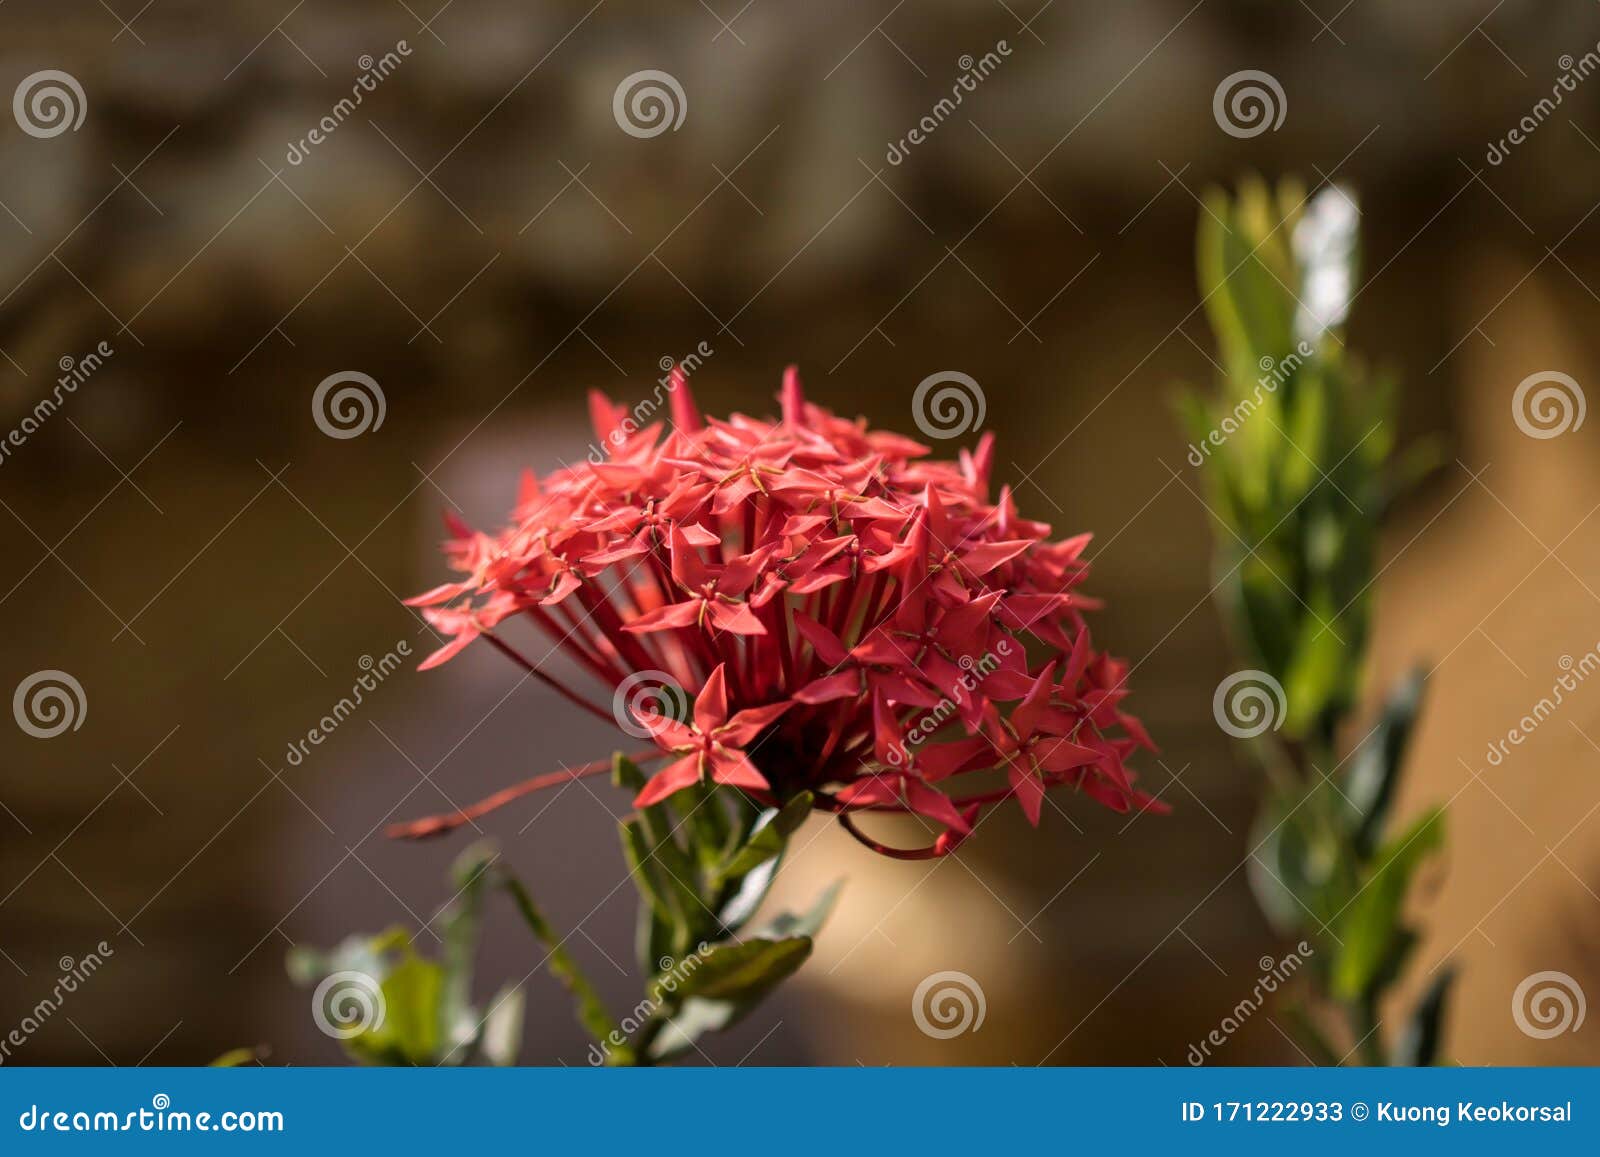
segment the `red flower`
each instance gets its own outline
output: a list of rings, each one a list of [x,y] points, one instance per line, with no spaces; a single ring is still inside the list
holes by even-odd
[[[741,750],[793,704],[787,701],[744,710],[729,718],[724,669],[720,664],[696,699],[691,723],[683,723],[657,712],[646,717],[644,722],[663,749],[682,757],[656,774],[638,795],[635,806],[647,807],[692,784],[709,781],[756,791],[768,791],[771,786]]]
[[[451,523],[450,563],[467,577],[411,600],[450,641],[422,664],[441,663],[481,636],[574,703],[653,737],[667,763],[634,801],[645,807],[697,782],[725,784],[770,805],[806,789],[868,846],[899,856],[944,855],[971,832],[984,808],[1014,795],[1035,824],[1050,789],[1070,787],[1117,811],[1166,808],[1137,788],[1125,761],[1138,747],[1155,748],[1137,719],[1121,711],[1126,665],[1094,650],[1082,613],[1098,604],[1076,592],[1089,570],[1081,558],[1088,535],[1050,542],[1048,526],[1020,518],[1007,487],[990,503],[991,434],[953,462],[931,459],[928,447],[805,403],[795,370],[785,374],[780,420],[702,418],[680,374],[671,381],[671,423],[639,427],[629,411],[594,393],[589,406],[604,454],[539,481],[526,475],[510,527],[494,537]],[[654,711],[636,719],[616,716],[525,658],[505,636],[511,619],[523,618],[617,698],[646,677],[695,695],[688,719]],[[862,836],[851,817],[860,810],[916,813],[941,833],[927,848],[898,852]],[[561,777],[542,776],[461,813],[400,826],[398,835],[432,834]],[[1004,769],[1007,787],[963,794],[952,782],[989,769]]]

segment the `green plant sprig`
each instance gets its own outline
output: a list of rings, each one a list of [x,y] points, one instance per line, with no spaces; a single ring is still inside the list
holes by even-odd
[[[622,819],[618,826],[632,881],[640,893],[637,952],[645,982],[643,998],[618,1019],[530,893],[487,841],[460,855],[452,872],[455,894],[438,919],[443,942],[440,960],[431,960],[414,950],[414,934],[399,926],[374,936],[354,935],[329,952],[297,946],[289,955],[289,972],[298,983],[318,986],[320,1023],[330,1024],[353,1061],[379,1065],[454,1065],[477,1059],[496,1065],[515,1064],[522,1032],[523,1002],[520,986],[503,988],[482,1011],[471,1002],[473,967],[487,893],[505,891],[539,946],[539,965],[569,991],[579,1022],[592,1039],[589,1062],[614,1066],[654,1065],[698,1048],[701,1037],[729,1027],[745,1017],[803,964],[838,895],[836,882],[804,913],[780,913],[751,928],[792,837],[812,809],[805,792],[778,808],[759,810],[737,791],[706,785]],[[645,781],[638,767],[620,754],[613,759],[615,784],[636,793]],[[343,996],[366,1004],[340,1013],[340,989],[321,986],[341,976],[357,984]]]
[[[1314,1060],[1336,1063],[1357,1055],[1364,1064],[1436,1064],[1452,971],[1443,969],[1391,1044],[1381,1030],[1380,1009],[1415,948],[1416,934],[1405,922],[1403,905],[1420,868],[1444,846],[1443,809],[1432,809],[1395,831],[1390,822],[1407,744],[1421,702],[1422,676],[1416,673],[1391,691],[1377,723],[1340,759],[1341,738],[1355,723],[1369,638],[1379,528],[1393,497],[1438,461],[1437,447],[1425,443],[1395,458],[1395,389],[1390,379],[1371,376],[1345,349],[1344,323],[1356,287],[1358,212],[1347,192],[1331,186],[1310,199],[1294,181],[1272,188],[1251,178],[1231,197],[1216,191],[1205,197],[1197,247],[1200,288],[1223,368],[1213,397],[1185,393],[1178,407],[1191,436],[1189,461],[1200,470],[1215,530],[1216,599],[1238,656],[1251,666],[1258,726],[1232,727],[1264,768],[1266,788],[1248,866],[1253,890],[1275,931],[1313,943],[1311,1008],[1293,1009],[1291,1019]],[[1335,1048],[1321,1027],[1332,1008],[1345,1022],[1345,1046]]]

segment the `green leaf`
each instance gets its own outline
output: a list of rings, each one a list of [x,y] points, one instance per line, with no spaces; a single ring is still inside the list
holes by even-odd
[[[1247,643],[1269,672],[1281,678],[1293,659],[1299,609],[1293,593],[1270,571],[1261,559],[1250,555],[1238,569],[1238,588],[1239,610]]]
[[[624,852],[632,880],[664,929],[674,956],[688,951],[695,941],[696,930],[704,924],[698,915],[705,904],[696,892],[683,880],[672,874],[659,856],[652,854],[656,846],[651,843],[643,818],[636,817],[621,822],[619,826]],[[648,960],[643,962],[647,968],[651,965]]]
[[[773,940],[753,939],[740,943],[724,942],[702,952],[692,972],[681,967],[657,985],[652,996],[659,1004],[664,1025],[647,1050],[651,1061],[666,1060],[690,1048],[704,1034],[729,1028],[750,1013],[808,958],[813,944],[807,935]]]
[[[1331,403],[1327,388],[1313,366],[1297,375],[1296,387],[1281,435],[1287,444],[1283,447],[1279,501],[1291,508],[1323,480],[1324,469],[1334,463],[1322,461]]]
[[[718,861],[731,836],[730,823],[721,803],[727,791],[718,785],[701,783],[676,792],[665,802],[679,818],[679,828],[685,832],[694,857],[702,867],[708,869]]]
[[[754,1007],[754,1002],[744,1005],[731,1001],[716,1001],[692,998],[685,1002],[678,1011],[667,1018],[663,1027],[647,1049],[650,1061],[657,1062],[668,1060],[690,1049],[701,1036],[728,1028]]]
[[[635,817],[622,822],[623,848],[636,886],[654,907],[660,920],[667,926],[675,955],[687,952],[702,935],[714,931],[715,916],[699,888],[700,874],[694,862],[676,839],[676,830],[682,823],[675,825],[665,803],[639,809]],[[619,753],[614,757],[613,777],[616,784],[636,793],[647,782],[637,766]]]
[[[484,841],[467,848],[456,860],[450,873],[457,892],[439,919],[442,943],[443,985],[438,1013],[442,1038],[447,1042],[446,1055],[453,1061],[458,1061],[479,1033],[479,1015],[471,1000],[473,968],[479,942],[483,901],[487,885],[491,882],[491,868],[500,855],[492,843]]]
[[[775,857],[756,867],[739,880],[737,890],[723,905],[718,914],[725,938],[739,931],[757,911],[769,891],[781,862],[781,857]]]
[[[717,869],[715,878],[719,881],[740,877],[764,863],[781,855],[787,845],[788,838],[806,821],[812,809],[814,798],[810,791],[801,791],[784,804],[781,809],[768,809],[762,813],[749,840]]]
[[[1310,601],[1312,612],[1301,619],[1301,630],[1294,649],[1294,657],[1282,682],[1288,707],[1282,730],[1294,738],[1302,738],[1327,726],[1329,719],[1346,703],[1359,652],[1350,646],[1348,621],[1338,619],[1339,609],[1322,595],[1314,595]]]
[[[497,994],[484,1015],[480,1051],[489,1064],[500,1067],[508,1067],[516,1064],[522,1037],[525,1009],[525,996],[520,986],[508,985]]]
[[[1392,973],[1411,942],[1410,932],[1401,925],[1402,905],[1418,866],[1442,845],[1444,830],[1441,808],[1432,809],[1379,853],[1372,871],[1339,918],[1337,931],[1342,943],[1332,971],[1333,994],[1348,1001],[1367,998],[1380,981]]]
[[[229,1050],[211,1061],[207,1067],[238,1067],[253,1063],[265,1056],[267,1051],[263,1045],[255,1047],[242,1047]]]
[[[843,885],[843,879],[835,882],[823,891],[809,909],[800,914],[780,913],[753,934],[759,937],[776,940],[800,936],[815,937],[831,914]]]
[[[648,1055],[652,1061],[664,1061],[691,1048],[702,1035],[729,1027],[743,1018],[810,954],[810,938],[820,929],[833,908],[843,881],[828,887],[804,914],[783,913],[773,918],[756,934],[758,938],[739,945],[719,945],[703,954],[690,979],[697,977],[707,961],[712,962],[717,976],[704,982],[702,987],[674,980],[674,990],[667,996],[678,1005],[670,1013],[663,1011],[664,1026],[649,1046]],[[759,959],[753,964],[737,955],[741,952]],[[733,952],[718,962],[718,953]],[[804,940],[803,950],[794,942]],[[763,965],[771,971],[761,975]],[[728,988],[739,990],[731,995]],[[757,982],[746,983],[753,976]]]
[[[1220,194],[1207,199],[1208,212],[1200,218],[1201,291],[1208,296],[1205,304],[1231,376],[1236,385],[1253,384],[1255,367],[1263,356],[1278,361],[1290,352],[1295,302],[1289,287],[1294,281],[1293,265],[1277,212],[1262,182],[1243,181],[1232,206]]]
[[[1342,786],[1350,811],[1348,819],[1357,851],[1363,858],[1370,856],[1380,839],[1398,784],[1407,744],[1421,704],[1424,676],[1420,668],[1401,682],[1390,694],[1378,723],[1353,754]]]
[[[546,947],[547,953],[544,963],[549,972],[568,989],[576,999],[578,1020],[596,1041],[604,1043],[613,1032],[619,1032],[616,1023],[607,1010],[597,991],[579,967],[520,881],[506,872],[502,878],[525,921],[537,939]]]
[[[741,942],[713,945],[700,954],[698,965],[680,979],[670,993],[657,981],[654,997],[663,1003],[695,997],[744,1003],[759,999],[798,969],[810,955],[814,943],[809,937],[799,936],[776,940],[752,939]]]
[[[373,1063],[434,1064],[440,1055],[440,1012],[443,983],[443,968],[407,949],[402,959],[381,982],[385,1015],[371,1029],[349,1039],[345,1045],[353,1053]]]
[[[1301,931],[1314,907],[1321,882],[1313,878],[1313,866],[1309,843],[1297,813],[1290,814],[1284,801],[1275,800],[1262,810],[1251,838],[1254,851],[1247,862],[1247,875],[1258,902],[1274,930],[1281,935],[1291,935]]]
[[[361,1063],[382,1065],[435,1063],[440,1052],[441,1005],[444,981],[441,966],[416,954],[408,930],[397,926],[373,937],[351,936],[329,953],[299,946],[289,953],[287,964],[292,980],[303,985],[319,985],[326,978],[345,973],[353,974],[321,994],[325,1005],[320,1014],[341,1025],[341,1015],[359,1009],[363,1031],[342,1041],[345,1051]],[[374,1014],[381,1002],[381,1020]]]
[[[1454,968],[1444,967],[1425,992],[1406,1024],[1391,1061],[1395,1066],[1424,1067],[1439,1064],[1438,1058],[1443,1029],[1444,1014],[1455,975]]]
[[[334,972],[349,971],[364,973],[378,981],[389,971],[389,963],[385,958],[385,950],[389,947],[407,942],[408,934],[404,928],[395,926],[376,936],[354,934],[347,937],[331,950],[323,950],[304,945],[296,945],[286,954],[286,967],[292,981],[299,986],[312,986]]]

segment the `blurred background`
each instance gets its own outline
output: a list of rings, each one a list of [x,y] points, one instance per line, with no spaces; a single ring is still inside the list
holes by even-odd
[[[421,676],[408,659],[329,740],[293,766],[286,750],[348,693],[365,657],[432,650],[432,633],[398,600],[442,581],[440,510],[498,526],[525,464],[543,472],[586,452],[585,389],[632,401],[653,391],[663,361],[706,348],[694,387],[706,412],[770,412],[782,367],[798,362],[813,400],[909,432],[911,391],[929,373],[955,368],[983,384],[1001,479],[1062,535],[1092,529],[1097,641],[1137,663],[1132,703],[1163,748],[1141,768],[1175,814],[1132,821],[1074,801],[1032,833],[1019,814],[998,814],[958,857],[915,865],[880,860],[814,819],[779,886],[790,897],[849,880],[814,960],[780,998],[708,1050],[716,1064],[1175,1064],[1252,989],[1261,957],[1282,955],[1244,880],[1258,777],[1211,718],[1212,690],[1236,666],[1208,598],[1210,533],[1170,396],[1215,373],[1191,264],[1199,193],[1248,172],[1341,183],[1361,198],[1365,251],[1349,345],[1403,382],[1404,438],[1443,434],[1450,462],[1394,514],[1379,579],[1373,687],[1422,662],[1434,671],[1399,813],[1449,803],[1448,851],[1413,899],[1424,939],[1409,995],[1447,958],[1461,970],[1445,1051],[1463,1064],[1585,1063],[1600,1059],[1595,1025],[1545,1041],[1518,1031],[1510,999],[1525,975],[1559,969],[1600,995],[1600,689],[1585,687],[1499,767],[1485,753],[1600,636],[1600,422],[1548,441],[1523,436],[1509,410],[1518,381],[1553,368],[1585,384],[1600,376],[1600,78],[1579,77],[1550,112],[1534,111],[1600,42],[1600,12],[1588,1],[951,0],[637,2],[10,0],[0,8],[0,96],[44,69],[69,73],[83,91],[81,127],[49,137],[0,119],[0,427],[19,430],[44,397],[60,403],[0,460],[0,593],[5,689],[46,668],[72,673],[85,691],[80,727],[48,741],[0,727],[0,1033],[51,992],[61,961],[110,945],[103,969],[6,1059],[11,1063],[204,1063],[231,1046],[269,1044],[273,1064],[339,1061],[283,967],[286,948],[433,917],[463,838],[397,846],[384,823],[453,808],[527,775],[606,754],[617,739],[526,681],[488,648]],[[519,803],[482,821],[619,1008],[632,1005],[631,908],[614,832],[627,798],[598,782]],[[938,1041],[918,1032],[908,1006],[918,981],[942,968],[970,973],[988,995],[983,1030]],[[387,400],[383,425],[352,439],[328,438],[313,420],[312,391],[340,370],[370,374]],[[582,1064],[586,1042],[554,980],[529,976],[525,1062]],[[684,90],[682,125],[648,139],[622,131],[612,107],[621,80],[645,68],[669,72]],[[1222,131],[1211,98],[1225,76],[1269,72],[1285,94],[1281,126],[1246,139]],[[509,909],[495,908],[481,960],[484,995],[541,957]],[[1272,1015],[1257,1015],[1216,1054],[1217,1063],[1302,1063]],[[906,136],[987,52],[1000,61],[919,144]]]

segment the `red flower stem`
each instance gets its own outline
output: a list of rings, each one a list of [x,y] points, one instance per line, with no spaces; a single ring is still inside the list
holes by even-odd
[[[544,632],[557,647],[569,648],[584,666],[599,679],[614,687],[624,676],[577,628],[576,623],[568,630],[563,630],[542,606],[530,605],[523,608],[524,613]]]
[[[776,639],[783,676],[783,690],[790,695],[798,688],[794,649],[790,642],[789,629],[789,610],[788,601],[782,593],[768,606],[775,606]]]
[[[613,760],[607,758],[560,771],[536,776],[493,794],[476,803],[452,813],[444,813],[389,826],[385,831],[386,837],[400,839],[422,839],[444,834],[531,793],[550,787],[610,771]],[[628,756],[636,763],[659,758],[665,753],[653,750]]]
[[[891,858],[910,861],[936,858],[945,854],[950,850],[948,846],[942,849],[936,844],[914,849],[904,849],[887,846],[865,835],[855,826],[848,813],[842,811],[837,817],[840,824],[852,837],[873,851]]]
[[[641,670],[648,670],[660,665],[644,648],[636,637],[622,629],[623,625],[620,617],[603,592],[596,584],[586,581],[575,592],[590,615],[590,619],[627,660]]]
[[[612,713],[586,700],[580,695],[538,668],[513,648],[492,633],[484,632],[482,636],[531,675],[560,694],[570,702],[603,720],[615,725],[616,720]]]

